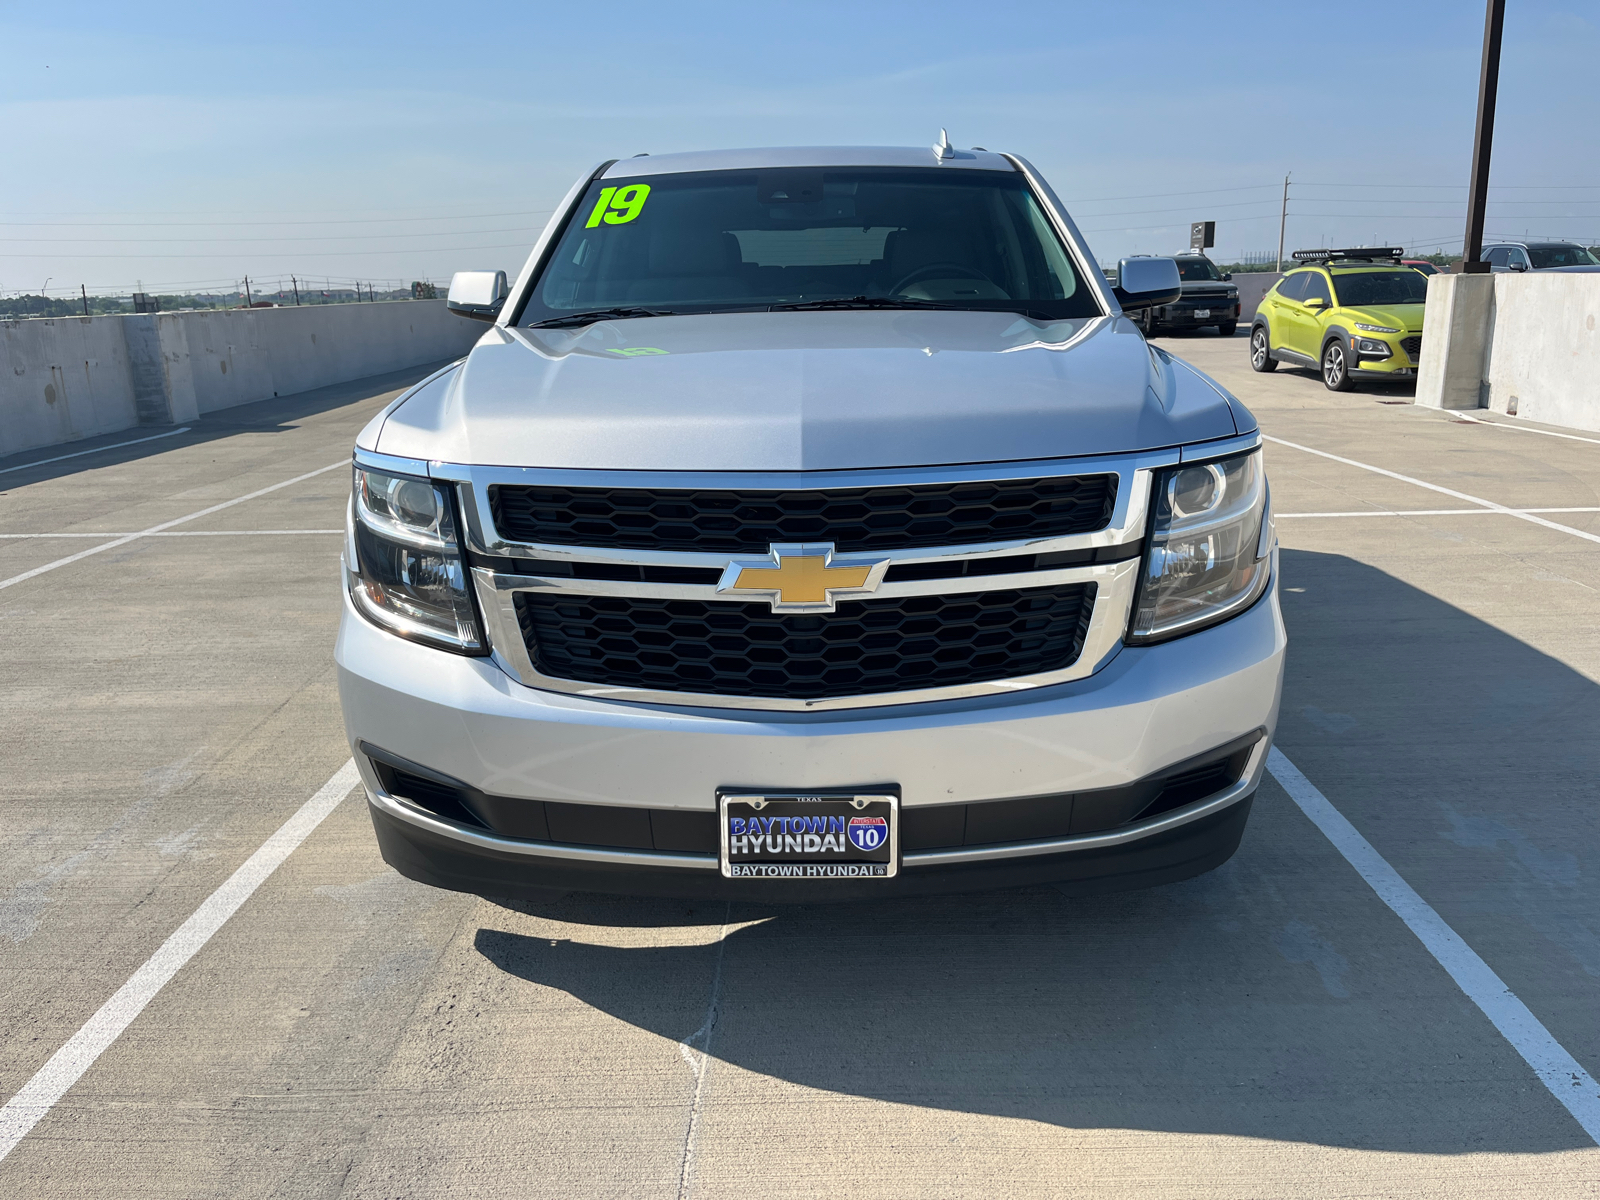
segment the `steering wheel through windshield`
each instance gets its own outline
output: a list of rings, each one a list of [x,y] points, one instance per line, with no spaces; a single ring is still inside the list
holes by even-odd
[[[948,278],[953,273],[956,277],[977,279],[994,286],[993,280],[979,270],[962,264],[951,262],[935,262],[914,269],[892,286],[889,295],[897,295],[908,285],[924,277],[939,273]]]

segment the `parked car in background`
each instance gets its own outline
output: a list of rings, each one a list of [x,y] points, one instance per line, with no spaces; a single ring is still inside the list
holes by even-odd
[[[1250,366],[1259,373],[1275,370],[1279,362],[1319,369],[1326,387],[1335,391],[1348,391],[1357,378],[1391,381],[1414,378],[1420,357],[1427,278],[1401,262],[1399,249],[1298,250],[1293,257],[1304,266],[1285,275],[1264,298],[1253,321],[1250,343]]]
[[[1575,242],[1555,241],[1532,242],[1498,242],[1485,245],[1480,261],[1488,262],[1493,272],[1562,271],[1576,273],[1600,272],[1600,259],[1587,248]]]
[[[1438,266],[1426,260],[1410,259],[1401,259],[1401,264],[1427,275],[1439,274]]]
[[[1179,267],[1182,293],[1179,299],[1170,304],[1146,310],[1136,316],[1148,338],[1166,329],[1195,329],[1210,326],[1216,327],[1221,336],[1230,337],[1235,333],[1240,313],[1239,289],[1231,283],[1231,274],[1221,272],[1206,255],[1193,251],[1173,256]]]

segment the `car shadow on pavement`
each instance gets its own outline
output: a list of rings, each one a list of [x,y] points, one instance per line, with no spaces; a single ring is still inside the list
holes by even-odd
[[[1219,1134],[1340,1147],[1433,1154],[1555,1152],[1592,1144],[1482,1016],[1270,779],[1264,783],[1239,855],[1205,877],[1144,891],[1070,899],[1050,887],[842,906],[778,908],[579,896],[525,906],[476,933],[476,951],[505,974],[566,993],[611,1017],[676,1042],[711,1020],[711,1059],[823,1092],[1076,1127]],[[1402,581],[1344,556],[1285,551],[1283,567],[1292,655],[1278,743],[1509,982],[1582,1062],[1595,1048],[1572,1033],[1600,992],[1555,927],[1518,908],[1519,879],[1560,860],[1567,839],[1583,839],[1574,886],[1595,913],[1594,810],[1557,812],[1598,764],[1592,741],[1564,756],[1564,739],[1600,720],[1600,689],[1560,662]],[[638,929],[728,922],[725,940],[664,947],[653,933],[600,945],[565,939],[584,924]],[[1466,728],[1452,747],[1414,717],[1430,705],[1448,704]]]

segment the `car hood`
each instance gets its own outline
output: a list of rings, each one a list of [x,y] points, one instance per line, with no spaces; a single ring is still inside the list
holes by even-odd
[[[1398,305],[1350,307],[1342,309],[1339,315],[1347,320],[1398,329],[1404,332],[1421,332],[1424,320],[1424,304],[1405,304]]]
[[[1146,344],[1133,322],[1117,316],[1040,323],[1010,312],[850,311],[714,314],[604,321],[573,329],[490,329],[452,375],[422,388],[389,412],[371,448],[386,454],[477,465],[626,470],[780,471],[940,465],[1118,453],[1228,437],[1256,426],[1246,411],[1202,375]]]

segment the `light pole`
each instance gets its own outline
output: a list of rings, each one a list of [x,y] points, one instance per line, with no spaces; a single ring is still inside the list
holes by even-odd
[[[1480,85],[1470,182],[1469,203],[1462,264],[1462,273],[1490,273],[1489,264],[1481,261],[1486,206],[1504,15],[1504,0],[1487,0],[1485,29],[1480,76]]]

